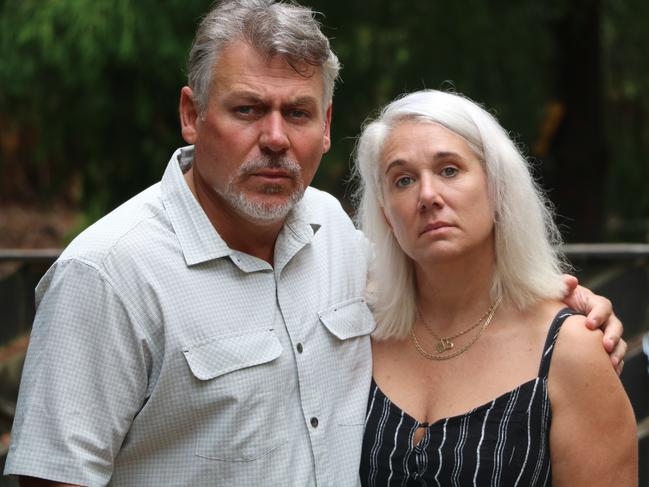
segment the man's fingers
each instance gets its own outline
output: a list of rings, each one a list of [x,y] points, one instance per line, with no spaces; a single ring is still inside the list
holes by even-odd
[[[591,304],[592,308],[588,314],[587,325],[590,329],[596,329],[601,326],[604,321],[607,321],[602,329],[603,329],[608,337],[612,337],[614,334],[618,337],[622,336],[623,327],[620,321],[613,313],[612,302],[608,299],[597,295],[597,299],[588,299],[589,304]]]
[[[562,277],[563,281],[566,286],[566,294],[571,294],[577,287],[579,283],[577,278],[574,276],[566,274],[565,273]]]
[[[626,353],[627,349],[627,343],[622,339],[620,339],[614,349],[610,356],[611,361],[614,366],[617,373],[621,374],[624,363],[624,357]]]
[[[620,361],[618,365],[615,367],[616,373],[620,376],[622,372],[624,364],[624,360]]]

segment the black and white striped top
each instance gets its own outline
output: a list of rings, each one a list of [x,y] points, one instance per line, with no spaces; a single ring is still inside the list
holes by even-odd
[[[561,325],[567,317],[576,313],[572,310],[564,309],[555,316],[548,334],[537,378],[527,382],[487,403],[461,415],[442,419],[426,427],[425,435],[416,447],[412,447],[415,431],[426,424],[417,421],[392,403],[372,380],[362,453],[360,473],[362,485],[367,487],[454,486],[551,486],[551,472],[549,442],[551,411],[547,390],[547,379],[553,347]]]

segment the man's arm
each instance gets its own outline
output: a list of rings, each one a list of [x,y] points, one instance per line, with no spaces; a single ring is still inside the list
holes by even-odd
[[[590,290],[578,285],[578,281],[574,276],[564,275],[563,279],[567,287],[567,293],[563,300],[568,306],[587,315],[586,326],[591,330],[599,328],[604,332],[603,344],[618,375],[621,373],[627,346],[626,342],[621,338],[623,333],[623,325],[613,312],[611,301],[604,297],[595,294]]]
[[[43,279],[47,288],[39,302],[23,371],[13,427],[11,443],[5,466],[5,474],[46,479],[42,485],[52,485],[51,478],[63,485],[105,485],[112,475],[113,461],[130,426],[130,421],[140,409],[146,393],[148,364],[144,340],[122,297],[97,269],[83,261],[67,260],[56,264]],[[30,479],[22,482],[29,486]]]

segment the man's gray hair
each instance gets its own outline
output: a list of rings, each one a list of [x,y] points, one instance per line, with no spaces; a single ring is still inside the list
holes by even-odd
[[[269,0],[220,0],[205,16],[199,26],[189,53],[187,69],[188,73],[188,84],[194,93],[194,98],[201,115],[206,110],[208,101],[214,66],[222,49],[235,41],[244,41],[260,52],[270,57],[277,55],[284,57],[297,72],[301,72],[299,66],[305,64],[322,68],[325,99],[325,107],[329,105],[333,97],[334,85],[340,69],[340,65],[338,59],[331,49],[328,38],[322,33],[314,11],[306,7],[292,3]]]
[[[488,193],[493,210],[495,242],[495,265],[491,289],[492,300],[502,297],[521,309],[541,299],[554,299],[562,297],[565,287],[560,277],[565,263],[557,248],[562,239],[554,222],[550,204],[532,177],[527,162],[509,136],[494,117],[474,102],[460,95],[432,90],[423,90],[402,97],[388,104],[381,112],[377,119],[365,125],[356,145],[355,170],[360,180],[357,219],[360,228],[374,245],[375,256],[369,287],[371,294],[369,298],[377,318],[376,338],[406,338],[416,318],[416,294],[413,262],[403,251],[388,227],[383,214],[382,174],[380,170],[380,159],[383,146],[392,129],[403,120],[438,124],[463,138],[477,158],[482,162],[487,177]]]

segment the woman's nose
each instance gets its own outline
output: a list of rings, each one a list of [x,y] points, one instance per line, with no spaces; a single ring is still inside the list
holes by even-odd
[[[419,195],[418,208],[423,211],[428,210],[434,207],[437,208],[441,207],[442,203],[442,198],[432,178],[427,176],[422,176],[420,180]]]

